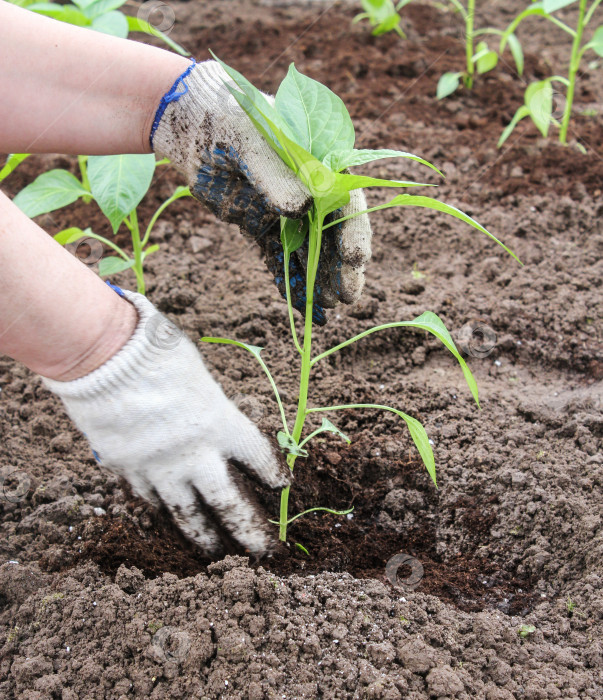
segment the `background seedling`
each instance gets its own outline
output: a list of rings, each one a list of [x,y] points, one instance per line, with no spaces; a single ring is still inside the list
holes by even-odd
[[[518,634],[520,638],[525,639],[532,635],[536,630],[534,625],[523,624],[519,629]]]
[[[98,271],[101,276],[107,276],[132,268],[136,276],[138,293],[145,294],[145,286],[143,267],[145,258],[159,249],[158,244],[150,244],[150,235],[157,220],[164,210],[175,200],[190,195],[188,187],[177,187],[171,196],[158,207],[142,233],[136,209],[149,189],[156,166],[168,161],[156,161],[154,154],[130,155],[79,157],[81,180],[67,170],[55,169],[42,174],[17,194],[13,201],[24,213],[31,217],[51,212],[73,203],[80,198],[87,202],[95,200],[107,218],[115,235],[123,222],[130,231],[133,250],[133,258],[111,240],[94,232],[89,228],[70,227],[59,232],[53,237],[64,246],[84,238],[97,241],[115,252],[116,256],[99,257]]]
[[[348,173],[346,169],[383,158],[400,157],[416,161],[440,173],[433,165],[411,153],[389,150],[359,150],[354,148],[355,134],[351,119],[342,101],[324,85],[298,72],[292,64],[277,92],[273,105],[241,74],[220,61],[231,80],[226,86],[276,153],[303,181],[313,197],[313,205],[304,220],[281,219],[281,241],[283,246],[285,286],[290,326],[294,346],[300,357],[300,374],[297,413],[291,430],[275,381],[261,355],[262,348],[231,339],[204,337],[205,342],[235,345],[253,353],[268,377],[276,398],[283,426],[277,440],[286,454],[288,466],[293,470],[296,460],[307,456],[306,447],[312,438],[330,431],[349,443],[349,439],[328,419],[302,439],[306,418],[315,413],[360,409],[377,409],[394,413],[405,422],[427,470],[435,485],[436,476],[434,455],[424,428],[416,418],[390,406],[369,403],[311,407],[308,402],[309,384],[312,369],[316,363],[375,332],[400,327],[419,329],[434,334],[459,362],[473,397],[479,402],[476,382],[440,318],[429,310],[413,320],[375,326],[317,355],[312,356],[314,290],[324,232],[361,213],[369,213],[390,207],[405,206],[425,207],[450,214],[489,236],[515,257],[513,253],[478,223],[458,209],[430,197],[400,194],[388,202],[352,215],[341,216],[341,208],[350,201],[349,191],[359,188],[382,187],[407,188],[421,185],[412,181],[392,181]],[[302,340],[298,339],[289,287],[289,268],[291,257],[307,240],[306,299]],[[288,512],[289,486],[281,494],[279,537],[285,542],[288,524],[307,513],[319,510],[337,512],[323,507],[312,508],[289,519]]]
[[[551,125],[559,127],[559,143],[566,144],[579,68],[585,52],[592,50],[598,57],[603,57],[603,24],[597,27],[589,41],[583,42],[584,31],[590,23],[601,0],[594,0],[590,3],[586,0],[544,0],[540,2],[535,2],[516,17],[503,34],[501,40],[501,50],[522,21],[528,17],[542,16],[572,37],[572,45],[567,77],[556,75],[530,84],[525,91],[524,104],[518,108],[510,123],[504,130],[498,142],[499,147],[503,145],[519,122],[529,116],[545,138]],[[574,4],[579,1],[579,7],[576,29],[572,28],[552,14],[558,10]],[[559,83],[567,88],[560,116],[554,113],[554,82]]]
[[[361,0],[361,4],[365,12],[360,13],[353,18],[353,24],[362,20],[367,19],[373,28],[371,35],[377,36],[393,30],[402,38],[406,38],[406,35],[400,26],[401,18],[399,11],[405,6],[409,4],[412,0],[401,0],[396,4],[391,0]]]
[[[475,74],[482,74],[493,70],[497,65],[499,58],[499,54],[488,46],[487,41],[480,41],[474,46],[475,38],[481,35],[492,35],[503,36],[503,32],[494,28],[489,27],[475,31],[474,25],[476,0],[468,0],[466,7],[458,0],[451,0],[452,5],[460,14],[464,22],[466,67],[464,72],[446,72],[440,77],[436,92],[438,100],[448,96],[456,91],[462,82],[466,88],[472,89],[474,82]],[[522,48],[516,36],[511,31],[506,37],[505,43],[501,41],[499,52],[501,56],[507,42],[514,58],[519,76],[523,71],[524,60]]]

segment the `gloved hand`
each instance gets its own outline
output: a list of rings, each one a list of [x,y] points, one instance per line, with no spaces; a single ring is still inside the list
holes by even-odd
[[[66,383],[43,378],[45,385],[62,399],[71,418],[88,439],[100,464],[129,481],[135,493],[156,505],[164,503],[183,532],[209,555],[223,554],[222,533],[227,533],[234,542],[256,556],[268,551],[271,541],[266,518],[253,503],[243,485],[239,470],[270,488],[277,489],[289,485],[290,471],[263,434],[226,396],[204,366],[200,355],[194,344],[143,296],[129,291],[117,290],[138,309],[139,322],[133,336],[120,351],[102,366],[84,377]]]
[[[215,60],[189,66],[161,101],[151,132],[151,146],[156,153],[169,159],[186,177],[193,195],[205,204],[221,220],[238,224],[244,234],[255,240],[262,248],[268,268],[272,273],[281,293],[285,294],[282,248],[280,242],[280,215],[296,219],[302,218],[311,205],[311,198],[305,186],[274,152],[223,84],[230,78]],[[365,264],[370,258],[371,230],[367,215],[362,215],[325,231],[315,293],[314,321],[320,324],[327,322],[322,307],[333,308],[340,301],[349,305],[358,299],[363,289]],[[299,311],[305,310],[305,264],[307,249],[303,248],[291,257],[290,273],[292,302]],[[362,190],[354,190],[348,205],[341,210],[341,217],[367,208]]]

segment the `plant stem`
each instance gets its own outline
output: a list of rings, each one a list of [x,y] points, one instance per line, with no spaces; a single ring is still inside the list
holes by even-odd
[[[80,170],[83,188],[91,192],[90,182],[87,173],[87,161],[88,157],[84,156],[78,155],[78,163]],[[85,203],[89,203],[92,199],[92,195],[84,195],[82,198]]]
[[[157,220],[162,213],[170,204],[178,199],[186,196],[190,196],[190,189],[186,187],[179,187],[171,196],[160,205],[153,215],[148,225],[143,239],[141,245],[143,249],[148,242],[152,230]]]
[[[130,213],[129,220],[129,225],[133,246],[134,258],[135,262],[133,268],[137,281],[137,292],[144,295],[146,291],[143,270],[143,264],[142,243],[140,237],[140,231],[136,209],[135,209]]]
[[[303,346],[301,350],[301,362],[298,405],[292,436],[295,442],[299,444],[307,413],[307,404],[309,380],[311,368],[311,356],[314,288],[321,246],[322,230],[324,215],[315,207],[310,218],[308,256],[306,278],[306,301],[304,327]],[[279,538],[283,543],[286,539],[288,520],[288,502],[290,487],[286,487],[281,494],[279,525]],[[294,467],[296,456],[289,454],[287,458],[287,463],[292,472]],[[290,294],[287,294],[287,302],[292,314]],[[295,329],[293,325],[291,334],[295,334]]]
[[[566,103],[562,120],[559,141],[562,145],[567,143],[567,135],[574,97],[575,86],[577,73],[580,65],[580,49],[584,26],[584,19],[586,10],[587,0],[580,0],[577,30],[573,40],[569,71],[569,85],[567,90]]]
[[[467,88],[470,89],[473,87],[474,64],[472,60],[474,51],[473,50],[473,40],[474,36],[473,32],[474,26],[475,0],[468,0],[468,7],[465,19],[466,43],[466,54],[467,74],[464,81]]]

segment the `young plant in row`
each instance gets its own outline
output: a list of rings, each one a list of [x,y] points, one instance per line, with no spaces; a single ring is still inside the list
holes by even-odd
[[[586,0],[544,0],[540,2],[535,2],[517,16],[502,35],[501,51],[523,19],[534,16],[541,16],[572,37],[572,46],[567,76],[555,75],[528,85],[524,95],[524,104],[520,106],[498,141],[498,146],[501,147],[521,120],[529,116],[542,135],[547,138],[550,126],[559,127],[559,142],[566,145],[578,75],[583,56],[588,51],[593,51],[598,57],[603,57],[603,25],[599,25],[594,31],[590,40],[584,41],[584,32],[593,18],[595,11],[602,0],[594,0],[590,3]],[[575,30],[553,14],[557,10],[578,3],[578,16]],[[558,83],[566,88],[565,96],[557,95],[552,83]],[[562,102],[562,107],[555,109],[555,101]]]
[[[402,38],[406,38],[406,35],[400,26],[401,22],[400,10],[413,0],[401,0],[396,4],[391,0],[360,0],[364,11],[356,15],[353,20],[354,23],[367,19],[373,28],[371,35],[378,36],[393,30]]]
[[[175,200],[190,195],[188,187],[177,187],[171,196],[158,207],[145,228],[141,228],[137,208],[149,189],[157,165],[168,161],[156,161],[154,154],[108,156],[78,156],[81,180],[65,169],[56,169],[43,173],[16,195],[13,201],[26,214],[31,217],[51,212],[73,203],[81,198],[85,202],[96,201],[108,220],[115,235],[123,223],[130,230],[133,252],[131,256],[114,242],[94,232],[89,228],[70,227],[59,232],[54,237],[61,245],[68,245],[82,239],[90,246],[92,242],[98,242],[100,253],[89,262],[97,262],[100,276],[108,276],[130,269],[135,272],[138,293],[145,294],[144,265],[145,258],[159,249],[159,245],[150,243],[150,237],[154,226],[162,212]],[[103,245],[118,254],[114,256],[103,256]]]
[[[351,190],[370,187],[407,188],[419,186],[418,182],[380,179],[350,173],[349,168],[382,158],[399,157],[419,162],[441,174],[437,168],[418,156],[403,151],[354,149],[354,127],[344,103],[324,85],[301,74],[292,66],[279,88],[273,105],[242,75],[220,61],[232,81],[225,85],[277,154],[303,181],[313,197],[313,206],[303,220],[281,219],[281,228],[286,296],[293,345],[300,358],[300,372],[297,411],[291,428],[276,383],[261,355],[262,348],[231,339],[206,337],[201,341],[234,345],[245,349],[255,356],[267,376],[276,397],[283,428],[277,436],[292,471],[297,459],[308,457],[307,447],[313,438],[326,431],[334,433],[349,442],[348,438],[329,420],[324,418],[321,425],[304,435],[306,419],[313,414],[359,409],[376,409],[392,412],[404,421],[432,480],[436,483],[435,459],[426,431],[417,419],[394,407],[373,403],[316,406],[309,403],[309,388],[312,369],[326,358],[375,332],[401,327],[417,329],[434,334],[458,361],[474,399],[479,402],[476,382],[441,319],[434,313],[427,311],[413,320],[390,323],[373,327],[319,354],[312,354],[314,295],[323,235],[326,230],[362,213],[371,213],[391,207],[411,206],[431,209],[452,215],[493,239],[515,258],[516,256],[481,225],[457,208],[426,196],[399,193],[390,201],[349,216],[341,216],[340,208],[348,204]],[[289,284],[291,254],[307,245],[306,276],[306,298],[302,338],[298,338]],[[285,542],[289,523],[306,513],[321,510],[335,512],[328,508],[316,507],[290,518],[288,512],[289,487],[281,493],[280,515],[278,521],[280,539]]]
[[[489,27],[475,31],[474,25],[476,0],[467,0],[466,8],[459,0],[450,0],[463,19],[464,26],[466,66],[464,71],[456,72],[446,72],[439,79],[436,92],[438,99],[443,99],[456,91],[462,82],[466,88],[472,89],[476,73],[480,75],[489,72],[495,68],[506,44],[508,44],[516,65],[518,73],[522,75],[524,64],[523,52],[519,40],[511,31],[505,38],[505,43],[501,41],[498,53],[490,48],[485,40],[479,41],[475,46],[475,37],[487,35],[503,36],[503,32],[497,29]]]

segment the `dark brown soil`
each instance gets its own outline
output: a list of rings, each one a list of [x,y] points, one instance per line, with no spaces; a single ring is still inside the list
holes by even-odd
[[[517,253],[526,266],[520,267],[492,243],[455,220],[425,212],[389,210],[374,218],[373,252],[364,297],[356,307],[331,310],[328,325],[317,333],[317,350],[325,349],[374,324],[413,318],[427,309],[437,312],[458,339],[479,321],[496,332],[496,345],[486,357],[467,357],[480,386],[480,410],[473,403],[454,360],[432,338],[402,330],[376,334],[334,355],[316,368],[310,394],[323,404],[377,401],[398,407],[422,420],[434,444],[439,487],[436,491],[396,418],[376,412],[343,412],[332,417],[353,441],[349,448],[332,436],[316,443],[308,460],[298,460],[289,514],[317,506],[354,510],[349,517],[317,513],[299,519],[289,527],[289,541],[261,563],[229,558],[209,565],[163,514],[132,496],[126,484],[97,467],[86,443],[36,377],[8,359],[0,359],[0,464],[3,476],[20,469],[31,479],[26,498],[0,501],[0,561],[19,561],[0,565],[0,696],[26,698],[395,698],[575,699],[603,697],[599,668],[603,666],[602,413],[603,386],[602,279],[603,88],[599,71],[585,67],[579,82],[569,147],[545,139],[525,120],[500,151],[495,142],[522,100],[526,83],[563,70],[569,48],[555,32],[543,33],[535,19],[520,34],[526,53],[526,72],[520,81],[509,57],[468,91],[438,103],[433,96],[441,72],[462,68],[461,31],[457,16],[426,3],[411,3],[404,11],[407,42],[392,35],[370,38],[366,26],[349,24],[358,8],[346,3],[273,4],[230,0],[220,3],[175,3],[177,38],[202,60],[208,46],[266,91],[273,91],[290,63],[327,84],[346,101],[357,127],[357,147],[403,148],[427,158],[446,171],[438,196],[474,216]],[[234,337],[263,347],[290,416],[294,412],[297,376],[285,308],[257,254],[233,227],[220,223],[193,200],[175,203],[153,233],[162,253],[148,260],[148,297],[195,340],[204,335]],[[252,358],[228,347],[201,347],[206,362],[231,398],[270,434],[277,429],[273,398]],[[51,233],[76,224],[112,236],[95,206],[80,203],[38,220]],[[28,159],[2,186],[12,195],[48,167],[77,167],[72,158],[47,156]],[[392,585],[386,575],[386,563],[401,552],[417,559],[425,572],[417,586]],[[139,212],[144,222],[182,178],[164,167]],[[383,160],[366,170],[377,176],[433,180],[419,168]],[[505,26],[523,2],[485,4],[478,25]],[[278,496],[258,494],[271,519],[277,516]],[[133,277],[124,272],[112,281],[131,288]],[[371,190],[369,203],[383,202],[388,193]],[[517,634],[523,624],[537,628],[525,638]]]

